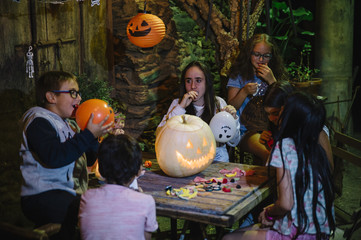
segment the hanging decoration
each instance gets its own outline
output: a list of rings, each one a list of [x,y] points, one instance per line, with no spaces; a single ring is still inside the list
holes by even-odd
[[[100,0],[91,0],[91,6],[92,8],[95,4],[96,5],[100,6]]]
[[[68,1],[70,0],[38,0],[43,3],[56,4],[63,4]]]
[[[145,8],[146,10],[146,0],[145,2],[144,9],[144,13],[139,13],[134,17],[130,21],[127,26],[127,35],[129,39],[133,44],[142,48],[150,48],[156,45],[161,42],[165,35],[165,26],[162,20],[158,16],[146,13]]]
[[[33,78],[34,70],[33,57],[33,53],[31,52],[32,48],[32,46],[29,46],[29,47],[28,51],[26,55],[27,59],[26,66],[26,73],[27,73],[29,78]]]

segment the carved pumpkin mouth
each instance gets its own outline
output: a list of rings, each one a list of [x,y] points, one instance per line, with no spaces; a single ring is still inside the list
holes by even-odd
[[[191,169],[200,168],[205,165],[209,163],[209,159],[213,158],[215,154],[215,148],[212,142],[208,153],[205,155],[196,159],[189,159],[183,156],[182,154],[177,151],[176,150],[177,159],[181,166]]]
[[[129,34],[134,37],[143,37],[149,34],[151,30],[151,28],[149,28],[143,31],[135,31],[133,32],[130,28],[129,30]]]

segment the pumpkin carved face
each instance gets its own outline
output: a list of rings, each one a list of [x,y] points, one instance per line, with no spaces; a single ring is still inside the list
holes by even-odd
[[[139,14],[132,18],[128,24],[127,29],[127,35],[129,39],[133,44],[143,48],[147,48],[152,47],[160,42],[164,38],[165,32],[165,26],[162,20],[158,17],[154,15],[150,14],[142,13],[137,13]]]
[[[216,153],[216,143],[212,132],[208,124],[198,117],[185,114],[186,115],[175,116],[168,120],[167,122],[157,134],[156,138],[155,147],[156,155],[159,166],[167,175],[174,177],[184,177],[193,175],[202,171],[208,167],[212,162]]]

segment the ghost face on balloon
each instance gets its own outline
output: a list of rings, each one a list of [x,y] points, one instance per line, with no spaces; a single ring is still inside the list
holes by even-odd
[[[222,111],[218,113],[214,115],[214,116],[211,120],[209,125],[212,131],[217,142],[225,143],[231,140],[234,136],[236,132],[236,121],[233,116],[229,113],[225,111]]]

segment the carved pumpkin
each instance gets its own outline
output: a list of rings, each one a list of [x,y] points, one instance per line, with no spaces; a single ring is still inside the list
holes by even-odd
[[[149,48],[154,46],[160,42],[164,38],[165,32],[165,26],[162,20],[158,17],[154,15],[145,13],[139,13],[131,19],[127,26],[127,35],[130,41],[135,45],[144,48]]]
[[[216,142],[210,127],[200,117],[185,114],[183,115],[175,116],[168,120],[166,124],[157,132],[155,147],[156,155],[159,166],[167,175],[174,177],[184,177],[193,175],[202,171],[208,167],[212,162],[216,153]]]
[[[236,120],[234,118],[231,114],[225,111],[222,111],[216,114],[215,114],[211,120],[209,125],[212,131],[217,142],[221,142],[223,143],[227,142],[233,138],[237,130]]]

